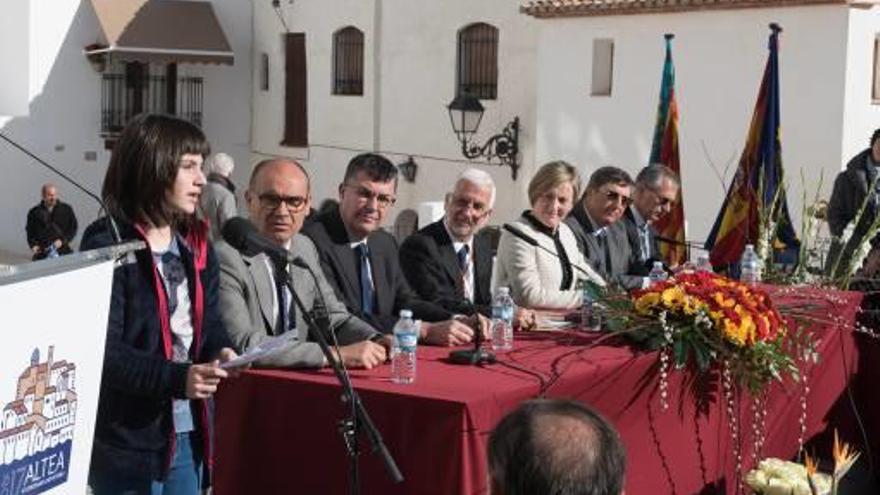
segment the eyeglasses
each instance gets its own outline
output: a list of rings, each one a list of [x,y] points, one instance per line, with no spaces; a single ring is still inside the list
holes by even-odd
[[[307,198],[300,196],[281,196],[270,193],[265,193],[258,196],[261,207],[270,210],[275,210],[283,203],[286,205],[288,210],[294,213],[302,211],[307,203]]]
[[[469,208],[479,215],[481,215],[488,211],[488,205],[484,203],[477,201],[472,201],[465,198],[453,197],[451,203],[454,208],[463,210]]]
[[[607,190],[602,193],[605,198],[609,201],[622,203],[627,208],[632,202],[632,198],[628,196],[615,191]]]
[[[342,187],[352,189],[359,200],[363,202],[369,202],[375,199],[379,207],[383,209],[387,208],[395,204],[396,200],[396,197],[392,195],[377,193],[364,186],[349,184],[344,184]]]

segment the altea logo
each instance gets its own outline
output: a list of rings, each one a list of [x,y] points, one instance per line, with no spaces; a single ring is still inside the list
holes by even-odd
[[[49,346],[46,360],[41,362],[39,349],[34,349],[29,366],[25,368],[18,378],[14,400],[5,404],[0,419],[0,495],[30,495],[42,493],[65,482],[67,478],[74,430],[77,401],[75,382],[76,367],[74,363],[54,359],[54,346]],[[0,395],[0,405],[4,404]]]

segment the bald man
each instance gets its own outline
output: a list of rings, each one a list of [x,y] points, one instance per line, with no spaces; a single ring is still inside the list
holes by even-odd
[[[78,226],[76,217],[71,206],[61,201],[58,197],[57,187],[53,184],[47,183],[42,186],[40,203],[29,210],[27,217],[26,229],[27,241],[33,255],[33,260],[38,260],[51,256],[68,254],[72,252],[70,245],[76,235]]]
[[[230,336],[240,352],[246,351],[271,336],[296,331],[297,338],[294,346],[256,362],[259,367],[320,367],[328,364],[316,342],[312,341],[303,316],[294,303],[287,287],[279,281],[281,277],[290,277],[295,293],[310,312],[317,301],[324,300],[329,314],[330,325],[340,345],[336,357],[348,367],[371,368],[385,362],[385,347],[371,340],[381,341],[381,335],[367,323],[350,314],[338,299],[324,277],[315,247],[311,240],[299,234],[311,203],[309,176],[300,164],[292,160],[275,159],[261,162],[254,168],[245,197],[250,220],[262,235],[300,259],[312,268],[313,278],[309,271],[298,266],[278,267],[263,253],[240,253],[224,241],[217,242],[215,247],[221,267],[220,288],[221,314]]]

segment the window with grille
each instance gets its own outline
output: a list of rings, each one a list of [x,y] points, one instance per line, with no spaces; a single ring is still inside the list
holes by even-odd
[[[363,95],[364,57],[364,33],[355,27],[350,26],[337,31],[333,36],[334,79],[333,94],[338,95]]]
[[[458,43],[457,88],[458,93],[467,93],[480,99],[497,99],[498,59],[498,28],[481,22],[467,26],[459,32]]]

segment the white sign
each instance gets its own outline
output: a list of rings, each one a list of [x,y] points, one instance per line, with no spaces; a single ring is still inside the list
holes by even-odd
[[[0,285],[0,495],[69,494],[85,494],[100,384],[113,273],[113,261],[106,261],[66,272]]]

